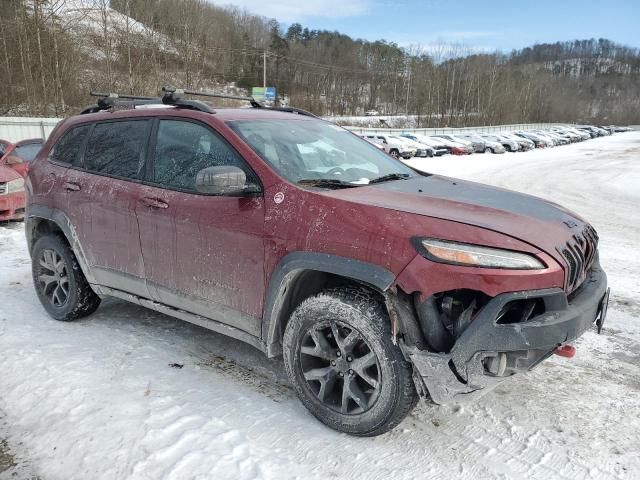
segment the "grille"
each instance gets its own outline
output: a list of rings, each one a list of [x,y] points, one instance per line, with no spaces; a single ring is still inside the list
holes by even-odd
[[[566,291],[570,293],[577,289],[582,283],[591,267],[597,251],[598,236],[595,230],[588,224],[581,234],[573,235],[569,241],[563,246],[558,249],[565,260],[567,265]]]
[[[0,195],[5,194],[6,194],[8,189],[7,184],[8,183],[4,183],[0,182]]]

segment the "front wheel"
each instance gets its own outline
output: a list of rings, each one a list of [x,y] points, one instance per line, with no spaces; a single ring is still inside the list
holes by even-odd
[[[484,150],[484,153],[492,153],[492,149],[490,147],[486,147]]]
[[[399,152],[398,150],[392,149],[389,153],[393,158],[398,159],[400,157]]]
[[[390,322],[383,303],[367,290],[353,287],[344,287],[325,291],[304,301],[294,312],[286,328],[283,341],[285,366],[298,396],[307,409],[319,420],[335,430],[358,436],[373,436],[381,434],[397,426],[414,407],[418,398],[412,379],[411,368],[396,345],[392,344]]]

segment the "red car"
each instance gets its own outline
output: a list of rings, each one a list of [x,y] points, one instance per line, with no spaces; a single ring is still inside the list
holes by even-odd
[[[44,143],[44,140],[40,138],[34,138],[20,141],[14,144],[6,141],[0,140],[0,166],[8,166],[18,172],[21,176],[26,177],[30,162],[32,162]]]
[[[253,108],[215,109],[168,89],[162,98],[126,99],[129,104],[163,103],[167,108],[123,109],[122,100],[106,97],[80,115],[65,120],[56,128],[29,170],[26,235],[32,259],[34,287],[43,306],[54,319],[70,321],[93,313],[106,295],[120,298],[245,341],[272,357],[281,355],[298,397],[313,415],[334,429],[356,435],[378,435],[398,425],[422,396],[440,404],[476,397],[512,375],[528,371],[555,352],[566,356],[574,352],[570,344],[594,324],[601,328],[608,300],[607,276],[599,266],[596,231],[578,215],[539,198],[461,180],[416,172],[345,129],[293,108],[265,108],[248,97]]]
[[[14,144],[4,140],[0,140],[0,221],[19,220],[24,217],[25,203],[24,178],[27,175],[29,164],[35,157],[42,145],[43,139],[31,139],[21,141]]]
[[[24,217],[25,205],[25,182],[23,177],[14,170],[6,166],[0,166],[0,221],[19,220]]]

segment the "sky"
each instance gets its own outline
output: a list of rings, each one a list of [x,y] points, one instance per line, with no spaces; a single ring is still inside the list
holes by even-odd
[[[640,47],[640,0],[438,0],[401,0],[394,2],[385,0],[212,0],[216,4],[229,4],[244,8],[250,12],[277,19],[286,26],[296,21],[311,29],[336,30],[354,37],[369,40],[385,39],[405,47],[414,46],[428,47],[441,43],[461,44],[479,51],[509,51],[534,44],[577,39],[604,38],[633,47]]]

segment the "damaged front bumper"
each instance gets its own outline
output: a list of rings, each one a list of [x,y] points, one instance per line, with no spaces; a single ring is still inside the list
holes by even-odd
[[[556,288],[506,293],[495,296],[480,310],[471,323],[456,341],[449,353],[435,353],[404,346],[405,356],[413,363],[417,387],[427,393],[436,404],[444,404],[474,399],[485,393],[509,376],[530,370],[553,353],[555,348],[578,338],[595,323],[600,327],[606,313],[606,302],[608,298],[607,277],[596,261],[587,278],[579,289],[568,297],[562,289]],[[508,302],[540,298],[545,307],[544,312],[522,323],[500,324],[495,320]]]

